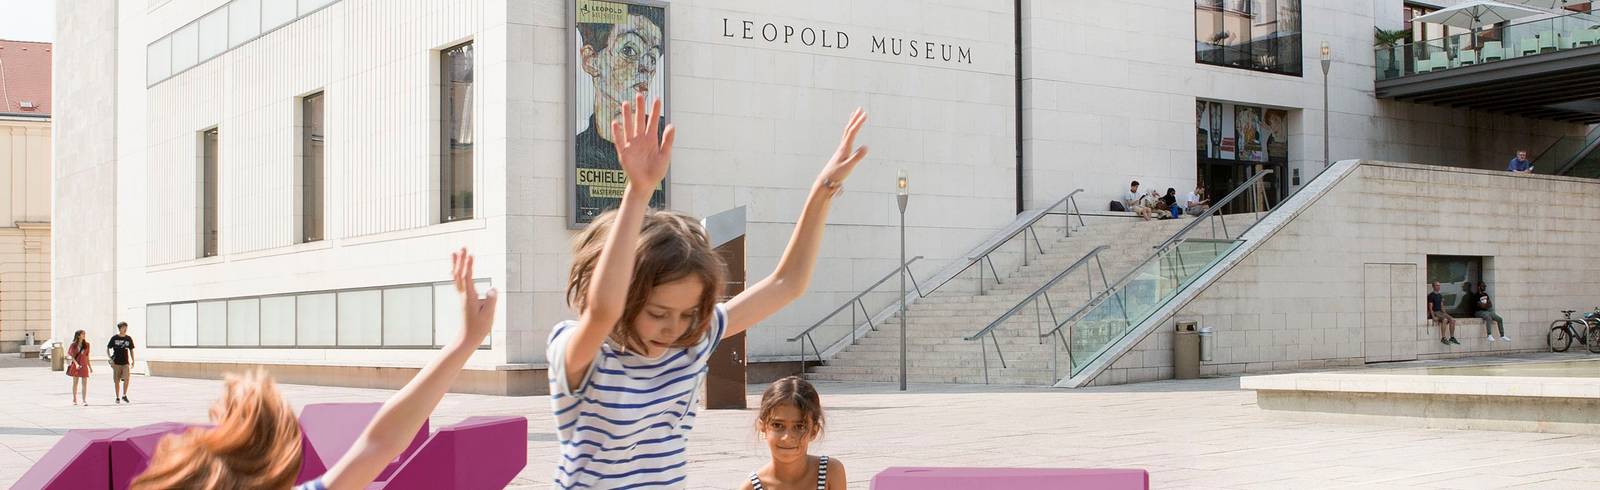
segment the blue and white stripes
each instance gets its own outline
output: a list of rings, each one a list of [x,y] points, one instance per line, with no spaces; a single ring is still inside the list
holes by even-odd
[[[577,322],[569,321],[557,325],[550,336],[548,351],[552,400],[562,457],[553,476],[557,488],[631,489],[636,488],[680,488],[686,486],[686,437],[694,424],[698,393],[707,371],[707,362],[726,329],[726,313],[723,305],[716,305],[713,321],[704,340],[694,346],[670,350],[655,360],[620,351],[607,341],[577,390],[568,389],[565,365],[566,347]]]

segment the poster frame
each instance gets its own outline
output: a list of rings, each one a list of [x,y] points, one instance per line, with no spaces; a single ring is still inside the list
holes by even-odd
[[[578,198],[576,150],[577,137],[580,131],[576,118],[579,108],[577,98],[577,77],[581,62],[577,54],[579,47],[577,24],[577,10],[580,0],[565,0],[566,61],[563,74],[566,96],[565,110],[563,114],[565,121],[565,158],[564,163],[566,179],[564,183],[567,228],[573,230],[585,228],[589,223],[578,223]],[[672,120],[671,67],[673,38],[671,29],[672,19],[671,2],[664,0],[602,0],[611,3],[649,6],[663,9],[662,38],[664,42],[663,57],[658,69],[658,76],[662,77],[662,94],[655,95],[662,101],[662,117],[663,122]],[[664,208],[670,209],[672,205],[671,168],[661,182]]]

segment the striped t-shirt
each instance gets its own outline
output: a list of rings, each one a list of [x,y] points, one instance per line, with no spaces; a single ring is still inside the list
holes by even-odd
[[[668,349],[660,358],[651,359],[625,351],[605,341],[578,390],[569,389],[565,367],[566,350],[578,322],[565,321],[553,328],[547,353],[553,407],[562,454],[553,478],[558,488],[630,489],[635,488],[686,488],[686,436],[693,427],[699,389],[707,371],[707,362],[726,330],[725,306],[718,304],[705,338],[692,347]]]

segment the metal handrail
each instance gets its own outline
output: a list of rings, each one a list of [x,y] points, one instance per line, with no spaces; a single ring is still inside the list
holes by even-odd
[[[1214,215],[1222,209],[1224,205],[1229,203],[1240,194],[1251,188],[1263,178],[1273,173],[1273,170],[1266,169],[1248,179],[1224,197],[1171,236],[1167,240],[1151,248],[1163,250],[1173,245],[1204,220]]]
[[[1576,152],[1564,162],[1561,165],[1552,175],[1564,175],[1579,163],[1587,156],[1594,151],[1600,151],[1600,125],[1596,125],[1590,129],[1588,133],[1584,136],[1584,141]],[[1533,161],[1537,161],[1560,141],[1559,139],[1543,152]]]
[[[1057,321],[1053,303],[1049,300],[1048,290],[1067,276],[1088,263],[1092,257],[1100,273],[1102,284],[1108,283],[1099,254],[1111,246],[1101,245],[1092,250],[1050,279],[984,328],[970,336],[964,337],[966,341],[979,340],[982,351],[982,356],[985,385],[989,380],[989,364],[987,358],[987,347],[981,343],[982,336],[987,335],[993,344],[1002,368],[1007,367],[1002,349],[995,333],[996,329],[1018,313],[1030,302],[1034,304],[1036,322],[1042,319],[1042,314],[1039,310],[1037,300],[1042,295],[1052,318],[1052,325]],[[1092,299],[1094,292],[1092,284],[1094,276],[1086,275],[1089,286],[1087,292]]]
[[[1015,226],[1016,230],[999,238],[982,252],[968,256],[969,261],[964,267],[950,275],[937,285],[925,292],[918,288],[918,297],[925,297],[935,292],[963,273],[981,262],[987,262],[996,284],[1002,284],[990,255],[1019,234],[1031,233],[1039,255],[1045,253],[1038,239],[1037,232],[1032,229],[1035,224],[1046,216],[1060,214],[1068,216],[1064,234],[1070,237],[1070,225],[1073,209],[1077,209],[1077,215],[1080,226],[1086,226],[1080,206],[1076,202],[1075,196],[1085,190],[1079,188],[1069,193],[1051,205],[1040,210],[1037,215],[1022,223]],[[980,296],[985,294],[982,271],[980,266],[978,286]],[[1023,264],[1028,265],[1028,247],[1024,241],[1023,252]],[[1064,213],[1052,213],[1056,208],[1065,206]]]
[[[849,300],[845,302],[839,307],[823,317],[814,324],[795,336],[787,339],[787,342],[795,342],[808,335],[815,329],[820,327],[833,317],[859,301],[878,286],[890,279],[897,276],[902,270],[906,270],[913,263],[925,257],[921,256],[916,256],[882,278],[877,281]],[[852,325],[852,329],[856,326]]]
[[[1076,202],[1076,195],[1084,191],[1080,188],[1069,193],[1024,222],[1013,225],[1017,229],[1001,237],[979,254],[969,255],[966,265],[929,290],[924,292],[908,265],[925,257],[917,256],[882,278],[795,336],[788,338],[787,342],[803,341],[801,345],[801,364],[807,363],[806,344],[810,344],[812,351],[821,362],[822,356],[821,349],[817,347],[812,332],[846,309],[855,306],[859,308],[871,328],[876,329],[872,314],[868,312],[862,298],[874,289],[903,270],[911,281],[917,298],[926,298],[975,265],[985,261],[994,275],[996,284],[1000,283],[998,271],[989,255],[1021,233],[1030,233],[1039,254],[1045,253],[1033,226],[1046,216],[1060,214],[1066,217],[1065,235],[1070,236],[1072,215],[1076,213],[1080,226],[1086,226],[1080,206]],[[984,294],[984,280],[980,266],[978,283],[979,295]],[[850,328],[851,343],[856,339],[857,326],[853,319]],[[1023,242],[1023,265],[1028,263],[1027,242]],[[1062,212],[1053,212],[1058,208],[1064,208]],[[909,294],[900,301],[909,299]]]
[[[983,335],[991,332],[1011,317],[1020,312],[1024,305],[1042,295],[1047,295],[1048,289],[1072,272],[1086,264],[1092,257],[1098,262],[1098,254],[1109,248],[1109,245],[1102,245],[1097,247],[1056,275],[995,320],[979,331],[962,339],[969,341],[978,339]],[[1103,278],[1104,271],[1102,265],[1101,270]]]
[[[1055,326],[1051,331],[1040,334],[1041,338],[1058,334],[1062,329],[1076,321],[1092,308],[1098,305],[1125,286],[1134,276],[1172,247],[1182,243],[1186,239],[1185,235],[1197,225],[1203,218],[1211,217],[1225,205],[1229,203],[1246,189],[1251,187],[1261,178],[1271,173],[1270,169],[1249,179],[1236,188],[1215,205],[1199,216],[1192,222],[1179,230],[1160,245],[1153,248],[1157,249],[1136,266],[1129,270],[1114,283],[1108,286],[1106,290],[1082,306],[1064,321]]]

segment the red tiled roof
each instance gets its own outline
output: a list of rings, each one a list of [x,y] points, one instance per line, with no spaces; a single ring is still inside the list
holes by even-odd
[[[0,39],[0,114],[49,115],[51,110],[51,88],[52,43],[46,43]],[[21,105],[26,101],[35,106],[29,110]]]

